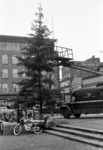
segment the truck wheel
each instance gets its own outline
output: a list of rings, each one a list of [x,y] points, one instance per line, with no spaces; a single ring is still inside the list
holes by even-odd
[[[64,109],[63,111],[63,115],[65,119],[69,119],[71,115],[71,113],[70,109]]]
[[[74,114],[75,118],[80,118],[81,114]]]

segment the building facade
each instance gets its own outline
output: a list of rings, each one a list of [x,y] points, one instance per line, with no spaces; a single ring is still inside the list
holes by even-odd
[[[25,46],[27,46],[28,40],[30,39],[29,37],[13,36],[0,35],[0,104],[4,105],[8,103],[9,103],[13,104],[17,97],[17,93],[19,92],[19,86],[16,84],[15,83],[20,81],[21,79],[25,77],[25,75],[19,75],[18,72],[22,70],[22,68],[16,64],[18,64],[18,58],[17,60],[16,56],[21,56],[20,49]],[[53,81],[54,79],[55,84],[54,89],[58,89],[58,76],[59,72],[58,71],[58,67],[56,68],[55,66],[55,72],[52,76]]]
[[[91,75],[93,76],[89,76],[82,78],[83,87],[94,87],[99,85],[103,85],[103,75]],[[103,69],[103,65],[99,65],[98,67],[98,71],[99,69],[102,73]]]
[[[102,76],[95,75],[92,73],[87,71],[87,72],[75,69],[64,67],[62,69],[62,78],[60,86],[61,92],[62,90],[65,96],[65,100],[68,100],[69,102],[70,98],[71,92],[78,88],[92,86],[96,85],[98,83],[103,81],[103,80]],[[102,63],[103,64],[101,61],[100,63],[100,58],[95,58],[95,56],[92,56],[92,57],[84,61],[77,61],[76,63],[81,66],[87,67],[93,70],[97,70],[97,68],[100,68],[101,71],[103,67]],[[67,91],[69,92],[66,92]]]

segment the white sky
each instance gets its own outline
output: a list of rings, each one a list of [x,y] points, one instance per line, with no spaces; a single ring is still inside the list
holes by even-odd
[[[100,60],[103,61],[103,53],[98,52],[103,50],[103,0],[41,0],[42,8],[43,8],[44,20],[45,23],[52,32],[52,19],[53,17],[54,38],[59,40],[58,41],[56,45],[73,49],[74,59],[74,60],[83,61],[95,55],[95,57],[100,57]],[[3,35],[27,36],[31,31],[31,24],[35,18],[35,17],[34,13],[37,12],[38,2],[39,4],[40,0],[0,0],[0,34]]]

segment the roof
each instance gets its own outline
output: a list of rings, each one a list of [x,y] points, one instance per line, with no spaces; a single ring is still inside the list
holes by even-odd
[[[90,76],[85,77],[81,78],[84,79],[82,80],[89,79],[96,77],[99,77],[101,75],[92,75]]]
[[[31,39],[33,38],[29,36],[25,37],[27,36],[19,36],[5,35],[0,35],[0,41],[5,42],[3,41],[14,42],[19,42],[23,43],[27,42]],[[58,40],[55,39],[49,39],[55,42]]]
[[[74,91],[82,91],[94,89],[94,90],[97,89],[102,89],[103,91],[103,86],[100,86],[96,87],[91,87],[81,88]]]
[[[0,35],[0,41],[4,41],[15,42],[26,42],[31,38],[29,37],[20,36],[16,36],[4,35]]]

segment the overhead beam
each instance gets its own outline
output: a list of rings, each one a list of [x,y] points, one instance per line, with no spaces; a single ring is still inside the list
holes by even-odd
[[[89,68],[85,68],[87,67],[77,65],[70,62],[63,62],[65,63],[60,62],[62,63],[58,65],[63,65],[65,67],[73,68],[74,69],[81,70],[87,72],[88,72],[99,75],[103,75],[103,72],[99,71],[99,72]]]

